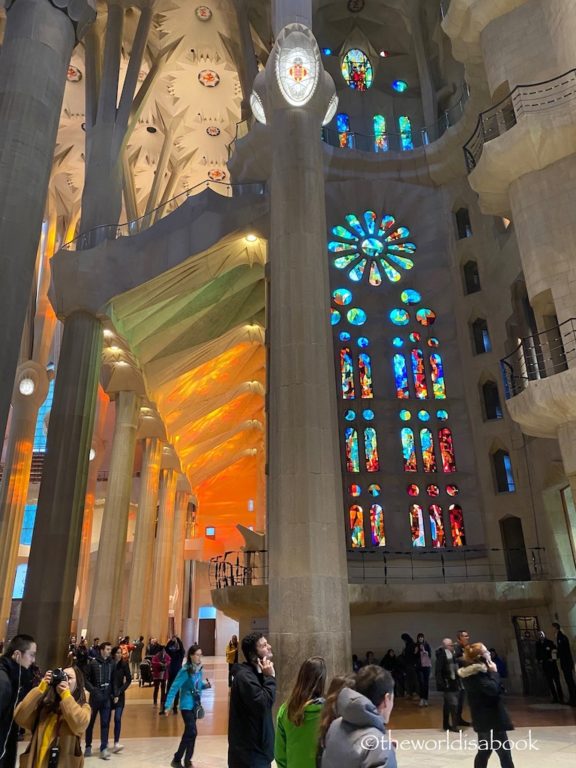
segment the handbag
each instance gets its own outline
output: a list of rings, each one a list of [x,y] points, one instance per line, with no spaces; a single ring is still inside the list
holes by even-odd
[[[202,720],[205,716],[205,711],[202,704],[200,703],[199,702],[195,709],[196,717],[197,720]]]

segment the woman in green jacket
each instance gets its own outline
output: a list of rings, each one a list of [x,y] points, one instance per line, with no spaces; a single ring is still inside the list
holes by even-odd
[[[296,683],[287,702],[283,703],[278,711],[275,741],[275,758],[278,768],[315,768],[318,745],[318,736],[321,712],[324,701],[323,696],[326,677],[326,665],[324,659],[316,656],[308,659],[303,663],[299,671]]]

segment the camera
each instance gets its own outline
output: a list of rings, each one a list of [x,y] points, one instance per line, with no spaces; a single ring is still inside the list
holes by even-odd
[[[51,682],[51,686],[56,687],[61,683],[68,680],[68,676],[62,668],[58,668],[51,671],[52,677]]]

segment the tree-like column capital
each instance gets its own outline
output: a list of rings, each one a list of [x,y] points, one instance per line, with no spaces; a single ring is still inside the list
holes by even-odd
[[[74,26],[76,36],[78,40],[82,39],[87,30],[96,18],[96,0],[45,0],[49,2],[55,7],[67,14]],[[4,6],[7,12],[18,0],[0,0],[0,7]]]

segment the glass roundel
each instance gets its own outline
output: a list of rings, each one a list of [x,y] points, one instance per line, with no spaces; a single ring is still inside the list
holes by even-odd
[[[331,324],[333,326],[337,325],[340,322],[341,316],[339,311],[335,309],[331,308],[330,312]]]
[[[356,418],[356,414],[354,410],[349,409],[347,410],[346,410],[344,414],[344,418],[348,421],[352,421]]]
[[[411,414],[409,410],[404,409],[400,411],[400,419],[405,422],[410,420],[411,418]]]
[[[370,421],[374,419],[375,415],[373,410],[369,409],[365,409],[362,413],[364,419],[368,421]]]
[[[381,492],[381,487],[379,484],[375,483],[374,484],[370,484],[368,487],[368,492],[371,496],[376,497],[380,496]]]
[[[430,417],[430,415],[428,411],[424,410],[420,410],[417,415],[419,420],[424,422],[429,421]]]
[[[434,337],[430,337],[427,341],[427,345],[430,347],[435,348],[439,346],[439,342],[438,338]]]
[[[433,325],[436,319],[436,315],[431,309],[425,308],[421,308],[416,313],[416,319],[421,325],[425,326],[429,326]]]
[[[368,338],[362,336],[357,339],[357,343],[360,348],[366,348],[369,346],[369,342]]]
[[[404,342],[402,338],[397,336],[393,338],[392,342],[393,346],[397,348],[401,348],[404,344]]]
[[[345,306],[351,303],[352,299],[352,292],[345,288],[339,288],[334,290],[332,296],[335,303],[341,306]]]
[[[438,485],[433,484],[429,484],[426,488],[426,491],[429,497],[437,497],[440,493],[440,489]]]
[[[402,292],[400,296],[401,300],[404,304],[411,305],[418,304],[421,300],[421,295],[416,291],[412,289],[407,289]]]
[[[367,318],[365,311],[360,308],[352,308],[347,312],[346,316],[349,323],[356,326],[361,326],[366,322]]]
[[[345,331],[341,331],[339,335],[339,340],[342,341],[349,341],[351,338],[351,334]]]
[[[399,79],[395,79],[392,84],[392,88],[398,93],[402,93],[404,92],[408,89],[408,85],[407,82]]]
[[[446,486],[446,492],[449,496],[454,497],[458,495],[459,493],[459,489],[457,485],[453,484],[450,484]]]
[[[408,324],[410,319],[409,313],[406,310],[397,308],[392,310],[389,315],[391,322],[395,325],[400,326],[404,326]]]
[[[353,497],[357,497],[361,495],[362,490],[360,485],[356,484],[351,484],[348,489],[349,493],[349,495]]]
[[[409,484],[406,489],[409,496],[414,497],[418,496],[420,492],[419,486],[415,484]]]
[[[370,88],[373,82],[373,68],[369,58],[362,50],[353,48],[348,51],[342,59],[341,68],[342,75],[348,86],[352,89],[360,91],[365,91]]]
[[[414,343],[418,342],[422,339],[421,338],[420,334],[417,332],[413,332],[409,334],[409,340]]]
[[[393,283],[398,282],[402,276],[402,271],[413,269],[414,263],[411,258],[416,250],[416,244],[406,241],[410,234],[407,228],[399,225],[393,216],[386,214],[379,218],[374,211],[367,210],[359,217],[354,214],[345,215],[345,224],[331,228],[332,235],[336,238],[328,243],[328,251],[334,255],[333,265],[338,269],[346,270],[348,277],[355,283],[367,278],[370,285],[379,287],[385,279]]]
[[[440,409],[436,412],[436,416],[439,421],[446,421],[448,418],[448,413],[445,409]]]

